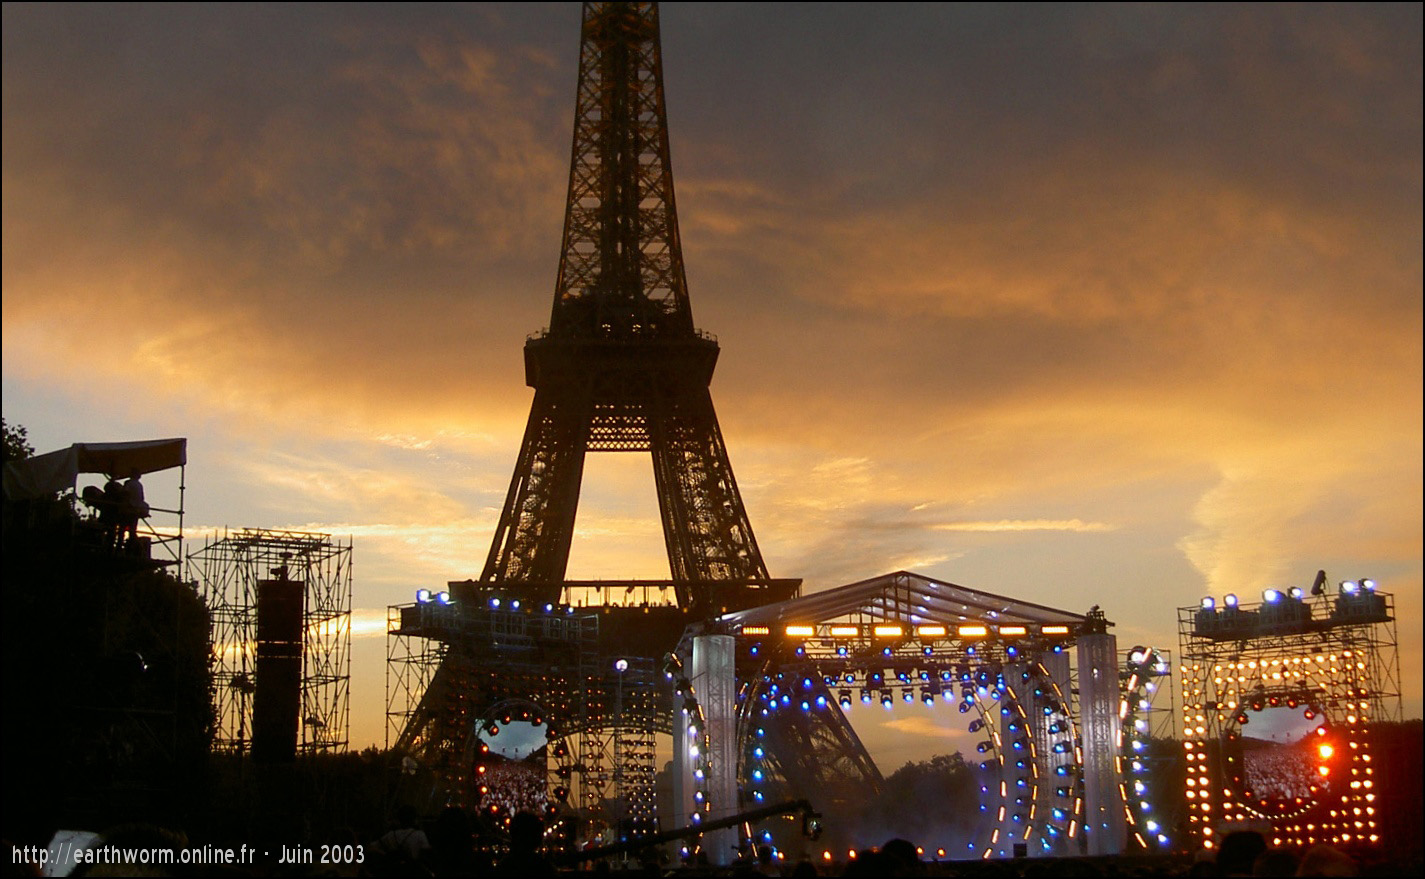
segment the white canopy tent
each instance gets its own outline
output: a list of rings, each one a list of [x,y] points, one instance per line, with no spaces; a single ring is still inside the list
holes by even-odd
[[[77,443],[67,448],[22,460],[7,463],[4,472],[4,489],[6,497],[11,500],[36,499],[74,488],[79,474],[104,474],[121,479],[136,474],[143,475],[186,465],[186,438],[110,443]]]

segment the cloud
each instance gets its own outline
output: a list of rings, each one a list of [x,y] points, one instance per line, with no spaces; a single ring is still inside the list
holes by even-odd
[[[1113,530],[1115,526],[1107,523],[1095,522],[1085,522],[1079,519],[1067,520],[1007,520],[972,522],[939,523],[928,526],[933,530],[946,531],[994,532],[1015,531],[1059,531],[1092,532]]]
[[[388,628],[387,608],[353,608],[351,615],[351,637],[356,638],[385,638]]]
[[[884,729],[891,729],[900,734],[950,739],[961,739],[966,738],[965,731],[936,724],[932,719],[920,715],[904,716],[879,725]]]

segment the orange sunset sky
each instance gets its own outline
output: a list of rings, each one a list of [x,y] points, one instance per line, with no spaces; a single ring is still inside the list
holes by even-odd
[[[1263,588],[1372,576],[1397,599],[1405,716],[1421,716],[1422,470],[1422,6],[1051,6],[665,5],[661,18],[674,177],[695,321],[723,346],[712,393],[749,515],[771,571],[816,591],[900,568],[1077,612],[1101,604],[1122,642],[1177,648],[1175,607],[1233,592],[1255,601]],[[353,745],[383,741],[384,607],[481,571],[533,395],[523,384],[522,342],[549,321],[568,171],[581,8],[566,5],[3,6],[3,414],[42,452],[77,442],[188,436],[188,534],[245,526],[324,531],[355,538]],[[591,455],[569,575],[667,577],[650,465],[645,455]],[[945,748],[952,719],[910,714],[884,720],[882,765]]]

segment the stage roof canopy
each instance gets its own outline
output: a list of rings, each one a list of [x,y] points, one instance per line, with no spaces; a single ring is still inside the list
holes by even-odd
[[[823,624],[856,616],[913,623],[956,623],[1080,625],[1087,621],[1086,615],[1056,609],[1033,603],[976,590],[905,571],[900,571],[781,602],[724,615],[720,620],[735,625]]]

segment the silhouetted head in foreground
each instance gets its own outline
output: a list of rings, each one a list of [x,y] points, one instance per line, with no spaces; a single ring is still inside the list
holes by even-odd
[[[1264,836],[1260,832],[1252,830],[1241,830],[1229,833],[1222,840],[1215,860],[1220,874],[1224,876],[1251,876],[1256,859],[1268,849]]]
[[[543,836],[543,823],[539,817],[528,811],[520,811],[512,817],[509,832],[512,852],[528,853],[536,851],[540,847]]]
[[[917,871],[919,864],[919,856],[915,845],[909,841],[901,838],[895,838],[888,841],[881,847],[882,865],[893,875],[908,875]]]

